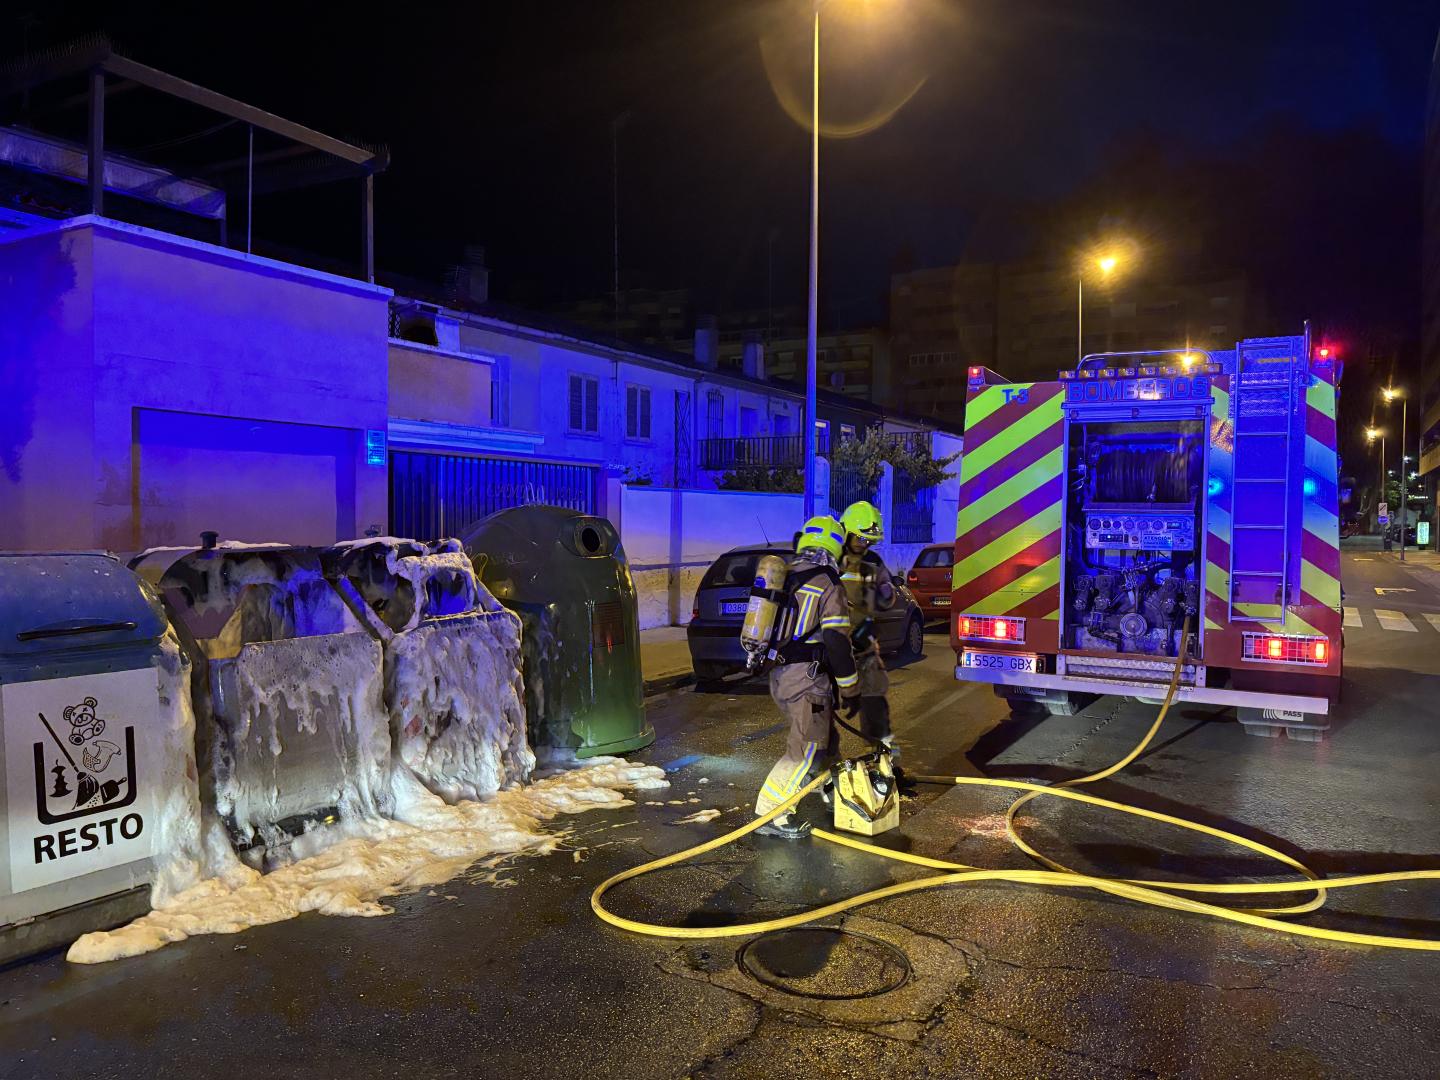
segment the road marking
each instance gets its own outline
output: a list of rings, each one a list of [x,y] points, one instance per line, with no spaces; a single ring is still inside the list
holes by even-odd
[[[922,721],[949,707],[970,689],[967,685],[947,696],[930,708],[912,720],[911,724],[917,724]]]
[[[1376,561],[1371,557],[1364,557],[1352,556],[1352,561],[1358,562],[1365,561],[1365,562],[1372,561]]]
[[[1416,632],[1416,628],[1406,615],[1397,611],[1380,609],[1376,609],[1374,613],[1379,621],[1382,628],[1386,630]]]
[[[1412,588],[1403,588],[1375,587],[1376,596],[1381,596],[1392,593],[1412,593],[1416,590]]]
[[[1424,617],[1427,621],[1436,631],[1440,631],[1440,614],[1430,613],[1424,613]]]
[[[1347,606],[1344,609],[1344,626],[1349,627],[1363,627],[1363,623],[1358,608]]]

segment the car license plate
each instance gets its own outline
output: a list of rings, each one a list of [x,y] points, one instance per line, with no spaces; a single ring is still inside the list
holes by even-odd
[[[953,598],[949,595],[935,596],[931,597],[932,606],[950,606]]]
[[[721,605],[721,611],[723,615],[745,615],[748,605],[748,601],[742,600],[736,601],[724,601]]]
[[[981,652],[966,650],[962,652],[961,666],[965,668],[987,669],[1009,672],[1041,673],[1041,659],[1035,655],[1021,655]]]

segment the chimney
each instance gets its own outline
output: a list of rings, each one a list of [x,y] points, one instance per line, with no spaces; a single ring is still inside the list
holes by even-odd
[[[694,352],[695,358],[698,365],[709,370],[716,370],[718,366],[718,332],[716,316],[711,315],[697,316]]]
[[[485,250],[483,246],[466,245],[461,264],[451,267],[446,274],[446,290],[448,298],[456,302],[485,303],[488,299],[488,269],[485,264]]]
[[[478,303],[485,303],[488,299],[488,271],[485,260],[485,247],[476,245],[467,245],[464,254],[464,264],[469,271],[468,294],[471,300]]]
[[[759,330],[746,330],[743,337],[742,371],[745,376],[759,380],[766,379],[765,348]]]

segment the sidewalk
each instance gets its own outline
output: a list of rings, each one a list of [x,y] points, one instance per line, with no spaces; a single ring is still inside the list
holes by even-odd
[[[1403,565],[1409,567],[1418,567],[1433,570],[1440,570],[1440,552],[1428,549],[1419,550],[1407,546]],[[1375,554],[1387,561],[1401,564],[1399,548],[1397,544],[1390,551],[1376,550]]]
[[[644,690],[646,696],[688,685],[695,681],[685,628],[671,626],[644,630],[639,633]]]

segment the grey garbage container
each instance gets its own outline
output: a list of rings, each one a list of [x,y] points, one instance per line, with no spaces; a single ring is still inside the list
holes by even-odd
[[[0,962],[68,942],[84,932],[118,924],[149,909],[149,887],[173,850],[198,836],[198,795],[195,782],[194,723],[188,700],[189,669],[154,592],[113,557],[100,553],[0,554],[0,771],[5,787],[0,844]]]
[[[348,816],[388,816],[393,802],[389,786],[390,732],[383,704],[381,647],[324,577],[317,548],[215,543],[211,534],[200,549],[158,549],[139,555],[130,565],[158,587],[178,633],[197,658],[195,688],[202,798],[216,809],[238,851],[255,866],[283,857],[293,836],[313,822]]]
[[[321,553],[325,573],[383,645],[386,707],[389,711],[394,760],[427,789],[449,802],[481,798],[527,780],[535,763],[527,739],[520,665],[520,621],[480,584],[458,541],[423,542],[391,538],[373,538],[337,545]]]
[[[617,532],[607,519],[552,506],[523,506],[500,511],[476,523],[463,537],[464,549],[474,562],[482,581],[503,604],[520,614],[524,625],[523,647],[527,712],[533,745],[573,749],[579,758],[631,751],[649,744],[655,736],[645,717],[638,633],[638,605],[633,581]]]

